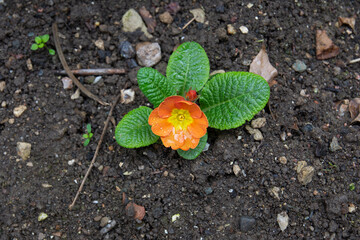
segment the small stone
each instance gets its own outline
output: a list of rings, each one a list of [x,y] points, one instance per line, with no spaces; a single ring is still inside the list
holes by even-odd
[[[102,218],[103,217],[99,215],[95,217],[94,216],[94,221],[97,222],[101,220]]]
[[[99,25],[99,28],[100,32],[104,32],[104,33],[108,32],[108,26],[104,24],[100,24],[102,25]]]
[[[228,24],[227,27],[227,32],[229,35],[233,35],[236,34],[236,29],[230,24]]]
[[[72,89],[73,87],[73,83],[72,79],[69,78],[69,77],[65,77],[61,79],[63,84],[63,88],[66,90]]]
[[[122,89],[121,92],[121,103],[127,104],[133,101],[134,101],[135,94],[134,90],[130,89]]]
[[[263,136],[260,130],[259,129],[255,129],[251,128],[248,124],[245,128],[253,137],[255,141],[259,141],[263,140]]]
[[[173,18],[169,12],[167,11],[165,11],[165,12],[159,15],[159,17],[160,21],[166,24],[171,24],[173,22]]]
[[[71,99],[74,100],[79,98],[80,96],[80,91],[81,90],[77,89],[74,94],[71,95]]]
[[[8,121],[9,124],[14,124],[15,120],[14,118],[10,118]]]
[[[26,64],[29,71],[32,71],[33,69],[33,67],[31,59],[29,59],[31,58],[27,59]]]
[[[249,31],[247,27],[246,26],[242,26],[239,28],[240,30],[243,34],[247,34]]]
[[[95,41],[95,46],[101,50],[105,50],[104,43],[105,42],[101,39],[99,39]]]
[[[254,4],[250,3],[248,3],[247,5],[247,9],[248,7],[249,9],[253,7]]]
[[[335,136],[332,138],[332,140],[330,144],[330,151],[333,152],[338,151],[336,150],[340,150],[343,148],[339,145],[338,140]]]
[[[125,32],[134,32],[138,29],[139,29],[144,33],[147,38],[151,38],[153,37],[148,31],[146,26],[141,17],[137,12],[137,11],[133,9],[129,9],[123,16],[122,18],[122,22],[123,28],[121,29]]]
[[[211,195],[209,194],[213,193],[213,189],[210,187],[206,187],[208,188],[204,188],[206,189],[204,190],[206,194],[207,195]]]
[[[265,126],[266,122],[266,118],[258,118],[251,121],[251,127],[255,129],[261,128]]]
[[[46,213],[42,212],[41,212],[38,217],[38,220],[39,222],[44,220],[49,217],[48,216]]]
[[[116,222],[117,221],[113,220],[104,227],[100,230],[100,234],[104,235],[105,234],[111,230],[111,229],[115,227],[116,223]]]
[[[296,60],[294,64],[292,66],[293,69],[298,72],[304,72],[307,68],[306,64],[302,61],[298,60]]]
[[[307,167],[303,167],[298,174],[298,180],[301,184],[306,185],[312,181],[312,177],[314,176],[315,171],[314,167],[310,166],[305,166]]]
[[[273,187],[268,190],[268,191],[270,194],[272,196],[279,200],[280,200],[279,194],[280,192],[280,188],[278,187]]]
[[[341,71],[341,68],[337,66],[335,67],[334,67],[333,71],[334,69],[334,75],[336,76],[340,75]]]
[[[242,65],[246,66],[250,66],[252,62],[250,59],[245,59],[242,61]]]
[[[130,42],[126,41],[122,42],[121,41],[119,48],[120,48],[120,52],[121,56],[127,59],[130,59],[135,57],[135,51]]]
[[[108,217],[102,217],[100,222],[100,226],[103,227],[105,227],[109,222],[110,224],[111,219]]]
[[[42,240],[46,238],[46,235],[45,234],[40,232],[38,236],[38,240]]]
[[[287,227],[289,223],[289,218],[287,212],[284,211],[280,213],[277,216],[277,221],[282,232],[283,231],[287,228]]]
[[[279,159],[279,161],[280,163],[285,165],[286,163],[287,165],[287,158],[285,156],[281,156]]]
[[[250,216],[241,216],[239,223],[240,230],[243,232],[247,232],[254,228],[255,224],[256,226],[256,222],[255,218],[254,218]]]
[[[76,160],[74,159],[68,161],[68,165],[71,166],[74,164]]]
[[[17,142],[17,146],[16,151],[17,149],[17,153],[23,160],[27,160],[30,156],[31,150],[31,145],[30,143],[22,142]]]
[[[31,167],[33,167],[33,163],[31,162],[27,162],[26,166]]]
[[[6,101],[2,101],[1,106],[3,108],[5,108],[7,106],[7,102]]]
[[[239,165],[235,164],[233,166],[233,170],[234,174],[238,177],[240,175],[241,171],[241,169]]]
[[[19,106],[15,108],[14,107],[13,113],[15,117],[20,117],[27,109],[27,107],[25,105],[21,105]]]
[[[151,67],[158,63],[161,59],[161,49],[159,44],[157,43],[143,42],[142,43],[138,43],[136,46],[136,54],[139,65],[146,67]]]
[[[163,176],[166,177],[168,176],[169,172],[168,171],[164,171]]]
[[[349,203],[348,210],[349,213],[352,213],[356,211],[356,207],[353,203]]]

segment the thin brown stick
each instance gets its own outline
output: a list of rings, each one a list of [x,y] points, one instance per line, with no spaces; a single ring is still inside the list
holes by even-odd
[[[122,74],[126,73],[126,70],[122,68],[102,68],[98,69],[85,69],[69,70],[75,75],[87,76],[92,75],[109,75],[118,74]],[[65,70],[61,70],[59,71],[55,71],[54,73],[58,75],[67,75],[67,73]]]
[[[193,17],[189,22],[185,24],[181,30],[183,30],[195,20],[195,17]]]
[[[69,210],[72,210],[82,190],[86,180],[94,164],[99,151],[105,134],[114,108],[119,100],[121,95],[118,95],[114,101],[112,105],[105,123],[104,126],[100,139],[97,146],[96,150],[89,167],[85,175],[73,201],[69,206]]]
[[[73,81],[78,88],[86,95],[96,101],[103,105],[109,105],[108,103],[104,102],[99,98],[92,93],[81,84],[70,70],[70,69],[66,61],[61,48],[59,39],[58,35],[58,31],[57,24],[55,23],[53,23],[52,28],[54,40],[55,45],[57,53],[62,64],[66,72]]]

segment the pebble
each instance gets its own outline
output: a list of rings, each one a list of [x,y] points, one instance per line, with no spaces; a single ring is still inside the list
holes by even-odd
[[[233,166],[233,171],[236,176],[239,176],[241,172],[241,169],[239,165],[235,164]]]
[[[25,105],[21,105],[19,106],[15,108],[14,107],[13,113],[15,117],[20,117],[27,109],[27,107]]]
[[[333,71],[334,69],[334,75],[336,76],[340,75],[341,71],[341,68],[337,66],[335,67],[334,67]]]
[[[310,166],[307,166],[307,162],[303,161],[299,161],[296,168],[298,175],[298,180],[301,184],[306,185],[312,181],[312,177],[314,176],[315,171],[314,167]]]
[[[41,212],[38,217],[38,220],[39,222],[44,220],[49,217],[48,216],[46,213],[42,212]]]
[[[42,240],[46,238],[46,235],[45,234],[40,232],[38,236],[38,240]]]
[[[248,125],[245,127],[248,132],[252,135],[255,141],[259,141],[263,140],[263,136],[260,130],[258,129],[254,129],[252,128]]]
[[[108,217],[102,217],[100,221],[100,225],[101,227],[105,227],[109,222],[110,224],[111,219]]]
[[[173,22],[173,18],[169,12],[167,11],[165,11],[165,12],[159,15],[159,17],[160,21],[166,24],[171,24]]]
[[[76,160],[74,159],[68,161],[68,165],[71,166],[74,164]]]
[[[124,42],[121,42],[119,47],[120,49],[120,53],[122,57],[127,59],[134,58],[135,56],[135,51],[130,42],[126,41],[122,41]]]
[[[142,43],[138,43],[136,46],[136,54],[139,65],[146,67],[151,67],[158,63],[161,59],[161,49],[159,44],[157,43],[143,42]]]
[[[8,122],[10,124],[14,124],[15,120],[14,118],[10,118]]]
[[[6,86],[6,82],[5,81],[1,81],[0,84],[0,92],[3,92],[4,91]]]
[[[336,150],[340,150],[343,148],[339,145],[338,140],[335,136],[332,138],[332,140],[330,144],[330,151],[333,152],[338,151]]]
[[[141,17],[136,10],[132,9],[130,9],[123,15],[122,19],[122,23],[123,27],[122,30],[125,32],[134,32],[139,28],[144,33],[147,38],[151,38],[153,37],[148,31],[146,26]]]
[[[233,35],[236,34],[236,29],[230,24],[228,24],[227,27],[227,32],[229,35]]]
[[[30,156],[31,150],[31,144],[26,142],[17,142],[17,146],[16,151],[17,149],[17,153],[23,160],[27,160]]]
[[[243,34],[247,34],[249,31],[247,27],[246,26],[242,26],[239,28],[240,30]]]
[[[121,103],[127,104],[133,101],[134,101],[135,93],[136,92],[132,89],[122,89],[121,92]]]
[[[66,90],[72,89],[73,87],[73,83],[72,79],[71,79],[68,77],[64,77],[61,79],[63,84],[63,88]]]
[[[34,166],[32,162],[28,162],[26,165],[26,166],[31,167],[33,167]]]
[[[266,123],[266,118],[258,118],[251,121],[251,127],[255,129],[258,129],[264,127]]]
[[[100,234],[102,234],[102,235],[107,233],[108,232],[113,228],[115,227],[116,223],[115,219],[114,221],[113,219],[112,221],[100,230]]]
[[[94,216],[94,221],[97,222],[101,220],[102,218],[103,217],[99,215],[95,217]]]
[[[80,96],[80,91],[81,90],[77,89],[74,94],[71,95],[71,99],[74,100],[79,98]]]
[[[349,203],[348,210],[349,213],[352,213],[356,211],[356,207],[353,203]]]
[[[256,224],[256,219],[250,216],[241,216],[239,224],[240,230],[243,232],[247,232],[254,228],[254,227]]]
[[[279,161],[280,163],[285,165],[286,163],[287,165],[287,158],[285,156],[281,156],[279,159]]]
[[[296,60],[294,64],[292,66],[293,69],[298,72],[304,72],[307,68],[306,64],[302,61],[298,60]]]
[[[277,221],[282,232],[283,231],[287,228],[289,222],[289,218],[287,212],[285,211],[282,212],[277,215]]]
[[[3,108],[5,108],[7,106],[7,102],[6,101],[2,101],[1,106]]]
[[[280,188],[278,187],[273,187],[268,190],[268,191],[270,194],[272,196],[279,200],[280,200],[279,194],[280,192]]]
[[[95,41],[95,46],[101,50],[105,50],[104,43],[105,42],[101,39],[99,39]]]
[[[204,190],[206,194],[207,195],[211,195],[209,194],[213,193],[213,189],[210,187],[206,187],[208,188],[204,188],[206,189]]]

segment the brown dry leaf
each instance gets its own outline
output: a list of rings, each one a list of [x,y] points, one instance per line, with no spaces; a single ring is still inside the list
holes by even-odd
[[[276,84],[278,83],[273,79],[278,75],[278,70],[274,68],[269,61],[269,59],[268,54],[267,54],[265,49],[265,45],[263,45],[262,48],[256,57],[255,57],[250,66],[250,72],[257,74],[263,77],[268,83],[270,87]]]
[[[325,30],[317,30],[316,33],[316,55],[317,59],[322,60],[331,58],[336,56],[339,54],[340,50],[338,46],[336,46],[328,36]]]
[[[148,10],[144,6],[139,9],[139,12],[142,18],[145,22],[148,28],[147,27],[148,32],[153,33],[154,33],[154,29],[156,26],[156,21],[152,16]]]
[[[126,215],[130,217],[134,217],[134,219],[142,220],[144,218],[145,214],[145,208],[142,206],[136,204],[132,202],[129,202],[125,208],[126,214]]]
[[[339,17],[338,20],[338,25],[340,26],[344,24],[348,25],[349,26],[355,31],[355,16],[349,18],[343,17]]]
[[[190,10],[190,13],[192,13],[195,19],[195,21],[199,22],[200,23],[204,23],[205,21],[205,13],[203,9],[199,8],[195,9]]]
[[[355,98],[351,100],[349,104],[349,111],[352,119],[353,119],[352,123],[355,122],[360,122],[360,98]]]

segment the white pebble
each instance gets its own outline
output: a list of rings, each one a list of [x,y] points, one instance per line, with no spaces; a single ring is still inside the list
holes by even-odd
[[[242,26],[239,28],[240,30],[243,34],[247,34],[249,31],[247,27],[246,26]]]
[[[288,213],[284,211],[280,213],[277,216],[277,221],[282,232],[283,231],[287,228],[289,222],[289,218],[287,214]]]

